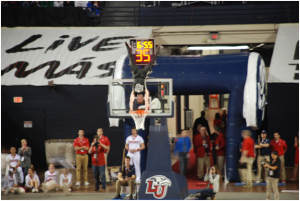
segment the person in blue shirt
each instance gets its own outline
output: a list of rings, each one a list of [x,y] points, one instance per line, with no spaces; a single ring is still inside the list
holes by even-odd
[[[261,138],[259,142],[257,139],[255,146],[256,149],[259,150],[260,150],[260,156],[258,153],[257,158],[257,169],[258,167],[257,175],[257,179],[256,183],[261,183],[262,181],[261,174],[262,166],[263,164],[261,163],[266,161],[270,162],[270,141],[271,140],[267,139],[267,132],[264,130],[262,130],[261,134]],[[265,182],[268,175],[268,168],[264,168],[265,172]]]
[[[180,174],[185,175],[187,170],[187,166],[188,162],[189,154],[188,154],[190,150],[191,146],[191,142],[189,137],[187,137],[187,131],[185,130],[184,129],[181,133],[181,137],[176,141],[174,151],[174,155],[177,155],[179,158],[179,164]]]
[[[99,16],[100,14],[100,10],[99,9],[95,9],[95,7],[99,7],[99,5],[100,3],[96,1],[90,1],[89,3],[88,1],[87,7],[91,10],[89,11],[95,12],[95,16]]]

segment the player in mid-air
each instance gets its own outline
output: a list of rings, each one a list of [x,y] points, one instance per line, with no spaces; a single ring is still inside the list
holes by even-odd
[[[136,96],[137,98],[137,103],[142,105],[145,100],[145,111],[148,111],[149,101],[148,102],[149,92],[146,86],[146,81],[148,77],[152,72],[152,70],[153,64],[156,59],[160,46],[158,46],[151,60],[146,66],[141,69],[140,70],[136,64],[134,63],[132,55],[132,49],[130,45],[126,42],[125,43],[127,48],[128,54],[130,60],[131,70],[134,79],[132,91],[130,98],[130,105],[129,103],[131,113],[133,110],[133,103]]]

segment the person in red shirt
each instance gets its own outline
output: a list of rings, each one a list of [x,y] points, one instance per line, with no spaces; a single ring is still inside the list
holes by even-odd
[[[281,139],[280,140],[280,135],[277,131],[275,134],[274,132],[274,138],[270,143],[270,147],[272,152],[275,151],[279,152],[278,153],[278,158],[279,158],[281,162],[280,171],[280,176],[282,183],[286,183],[285,180],[286,180],[285,165],[284,155],[287,150],[287,145],[285,141]]]
[[[210,167],[210,138],[207,134],[206,136],[206,129],[205,127],[201,127],[200,130],[200,135],[198,132],[194,137],[193,143],[194,145],[194,149],[196,149],[197,165],[197,175],[199,180],[203,180],[204,179],[203,166],[205,165],[206,169],[208,167]]]
[[[95,134],[94,139],[88,151],[88,153],[92,155],[91,157],[92,159],[92,168],[95,180],[95,188],[92,190],[95,191],[105,192],[106,186],[105,169],[106,163],[105,161],[104,150],[107,150],[108,147],[106,145],[102,144],[100,139],[99,138],[97,134],[96,136]],[[102,188],[99,190],[100,185],[99,174],[101,178]]]
[[[215,146],[217,158],[217,164],[218,168],[220,171],[221,177],[224,177],[224,164],[225,156],[226,146],[226,142],[225,137],[223,133],[216,130],[215,134],[216,133],[218,135],[215,141]]]
[[[244,139],[242,145],[242,151],[240,161],[239,161],[241,164],[246,163],[247,169],[243,169],[242,168],[241,173],[245,176],[241,177],[246,179],[246,185],[243,187],[252,187],[252,166],[255,159],[254,149],[255,143],[253,139],[251,137],[252,134],[251,131],[247,130],[243,130],[242,132],[242,136]]]
[[[213,126],[215,130],[222,130],[223,128],[222,121],[220,117],[220,113],[216,113],[215,115],[215,119],[213,121]]]
[[[89,141],[88,139],[84,137],[84,130],[82,129],[80,129],[78,133],[79,137],[74,140],[74,145],[73,145],[76,152],[76,180],[77,180],[75,185],[78,186],[80,185],[81,177],[81,167],[83,167],[83,173],[84,185],[89,185],[88,178],[88,174],[87,170],[88,166],[88,155],[87,155],[89,147]]]
[[[290,180],[295,181],[296,181],[297,171],[298,173],[299,159],[299,130],[298,132],[298,136],[295,137],[294,147],[296,148],[295,152],[294,165],[294,175],[292,179]]]
[[[220,118],[222,122],[222,127],[223,127],[222,131],[225,135],[226,134],[227,122],[227,112],[226,108],[223,108],[222,111],[222,115],[221,113]]]
[[[106,167],[105,165],[105,170],[106,184],[111,186],[113,185],[110,181],[110,179],[107,168],[107,159],[110,149],[110,145],[111,145],[109,140],[108,137],[104,136],[103,134],[103,130],[102,128],[98,128],[97,133],[97,134],[99,138],[101,143],[107,146],[107,149],[104,150],[105,161]]]

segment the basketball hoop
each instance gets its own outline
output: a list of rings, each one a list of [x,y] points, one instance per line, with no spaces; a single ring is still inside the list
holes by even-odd
[[[148,113],[147,111],[141,110],[136,110],[138,111],[134,111],[130,112],[130,114],[132,117],[135,123],[136,127],[137,130],[141,129],[143,130],[145,129],[144,126],[145,119]]]

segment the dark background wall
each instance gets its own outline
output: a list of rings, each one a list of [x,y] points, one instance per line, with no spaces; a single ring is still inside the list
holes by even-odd
[[[288,149],[285,155],[285,160],[286,166],[294,166],[294,158],[295,154],[294,141],[294,137],[297,136],[299,129],[299,84],[297,83],[293,84],[289,83],[268,83],[268,112],[267,110],[268,117],[268,136],[270,139],[274,139],[274,133],[277,132],[280,134],[282,139],[286,141]]]
[[[120,126],[109,128],[109,122],[107,117],[106,104],[107,100],[108,86],[100,85],[96,86],[68,85],[61,85],[56,87],[57,92],[49,92],[49,86],[1,86],[1,121],[2,125],[1,130],[1,145],[14,146],[18,149],[20,146],[20,141],[24,138],[28,140],[28,145],[33,149],[32,162],[36,167],[46,166],[45,150],[44,141],[50,139],[75,139],[78,135],[78,129],[84,129],[86,137],[91,141],[96,132],[97,128],[103,128],[105,136],[109,137],[111,144],[111,150],[108,159],[108,166],[121,165],[122,157],[122,153],[124,146],[124,128],[123,121],[120,121]],[[23,97],[23,103],[18,104],[13,102],[13,96],[19,96]],[[33,121],[33,128],[24,128],[24,121]]]

